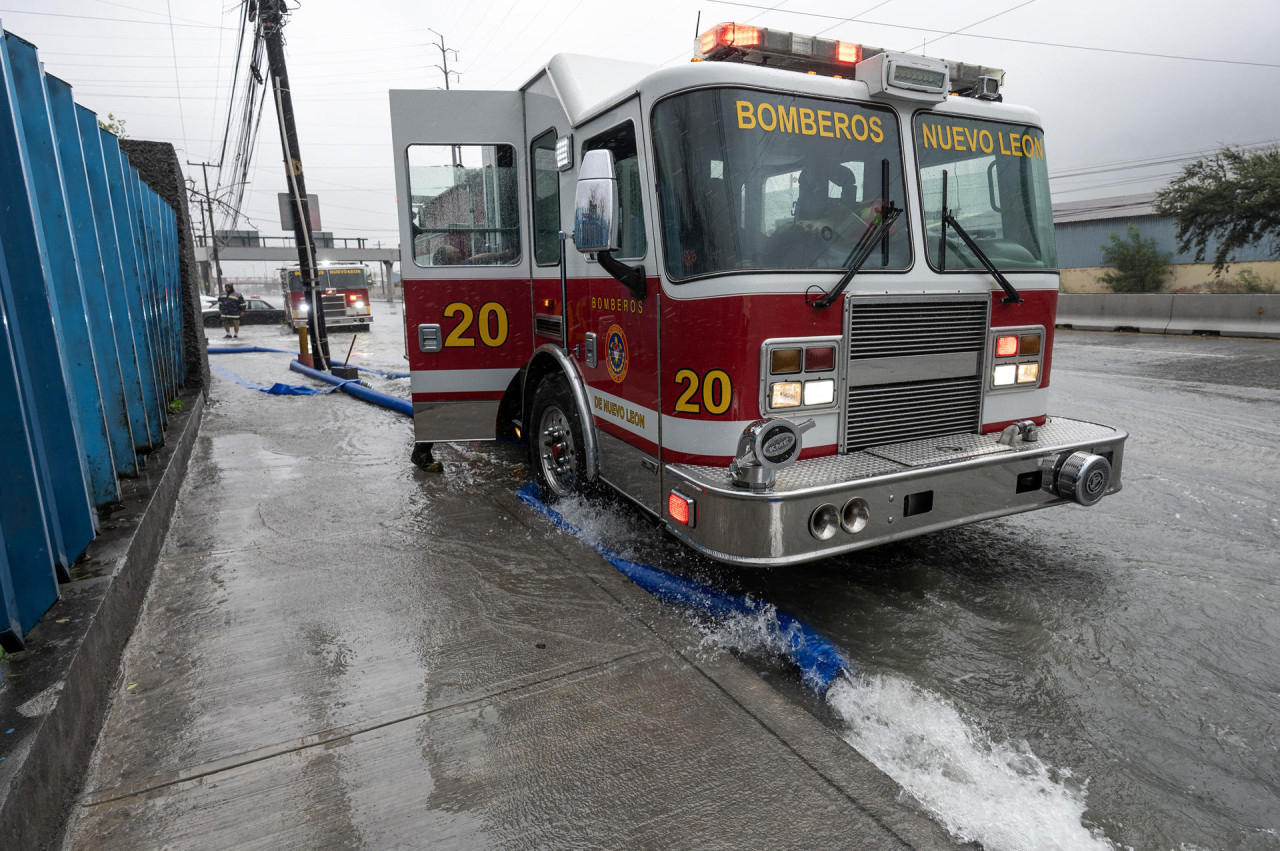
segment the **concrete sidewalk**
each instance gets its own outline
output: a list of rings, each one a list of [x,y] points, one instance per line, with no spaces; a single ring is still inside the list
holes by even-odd
[[[562,535],[513,496],[523,470],[521,452],[500,445],[443,450],[446,474],[426,474],[409,465],[410,431],[403,417],[343,396],[270,397],[217,377],[145,611],[125,655],[122,674],[67,841],[72,847],[456,848],[954,848],[945,831],[904,800],[899,788],[815,719],[729,655],[700,649],[699,633],[572,538]],[[236,372],[267,383],[278,378],[278,357],[237,355]]]

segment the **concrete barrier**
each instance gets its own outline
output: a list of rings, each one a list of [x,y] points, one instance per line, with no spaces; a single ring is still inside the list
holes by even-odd
[[[1214,333],[1226,336],[1280,338],[1280,294],[1065,294],[1059,296],[1057,326],[1086,330],[1136,330],[1148,333]]]
[[[1280,294],[1251,294],[1221,295],[1179,294],[1174,296],[1173,308],[1166,333],[1193,333],[1205,331],[1218,333],[1224,336],[1240,336],[1280,338]]]

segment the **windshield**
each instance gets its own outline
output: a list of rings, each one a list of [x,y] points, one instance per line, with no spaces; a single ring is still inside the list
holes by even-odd
[[[365,270],[361,268],[347,268],[331,269],[322,267],[316,270],[316,286],[322,289],[335,289],[366,288]],[[287,271],[287,288],[293,292],[303,292],[303,285],[300,271],[295,269]]]
[[[947,186],[947,210],[990,259],[995,267],[1003,271],[1054,269],[1057,264],[1043,135],[1039,128],[922,113],[915,120],[915,135],[924,218],[928,261],[936,269],[956,270],[982,268],[982,264],[949,227],[944,252],[941,245],[944,172]]]
[[[673,281],[714,273],[753,270],[827,270],[845,268],[860,237],[878,221],[883,197],[905,208],[900,141],[896,116],[891,110],[859,104],[740,89],[704,89],[664,99],[654,109],[657,175],[666,269]],[[907,268],[910,264],[910,243],[904,215],[863,267],[863,273]]]

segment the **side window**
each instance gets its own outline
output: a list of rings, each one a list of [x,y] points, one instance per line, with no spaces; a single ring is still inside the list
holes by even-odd
[[[508,145],[410,145],[407,152],[410,214],[414,261],[418,266],[505,265],[519,263],[520,255],[515,148]]]
[[[561,222],[560,217],[559,174],[555,160],[556,132],[553,127],[532,141],[531,150],[532,178],[531,182],[533,239],[535,262],[539,265],[554,265],[558,263],[560,251],[558,236]]]
[[[606,149],[613,151],[618,182],[620,217],[619,226],[621,247],[617,255],[622,259],[639,259],[644,257],[647,251],[647,242],[645,230],[638,153],[634,125],[629,121],[586,141],[583,146],[583,151]]]

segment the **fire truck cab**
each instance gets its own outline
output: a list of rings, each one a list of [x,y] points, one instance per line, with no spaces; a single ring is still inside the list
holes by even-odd
[[[369,271],[366,266],[356,263],[325,263],[318,268],[316,285],[324,312],[326,328],[334,331],[367,330],[373,321],[369,296]],[[299,267],[295,264],[281,269],[281,286],[287,319],[295,328],[306,327],[309,307],[306,290]]]
[[[755,27],[721,23],[698,39],[695,62],[668,69],[560,54],[518,91],[398,91],[390,92],[415,440],[423,443],[516,437],[527,443],[533,471],[549,499],[606,484],[643,508],[694,549],[727,563],[768,566],[798,563],[984,519],[1071,502],[1089,506],[1119,489],[1125,431],[1048,413],[1058,274],[1043,137],[1035,111],[1002,102],[1003,71]]]

